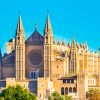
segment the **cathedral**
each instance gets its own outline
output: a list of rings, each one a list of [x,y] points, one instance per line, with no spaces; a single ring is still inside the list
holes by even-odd
[[[50,94],[51,93],[55,91],[56,91],[62,95],[70,95],[76,100],[85,100],[87,97],[87,93],[90,88],[100,88],[100,51],[96,52],[92,51],[92,52],[88,49],[88,45],[86,41],[83,44],[79,43],[73,38],[71,42],[65,43],[65,41],[59,41],[61,40],[56,41],[53,33],[49,15],[47,15],[46,21],[44,29],[43,36],[38,32],[38,29],[36,24],[35,29],[31,36],[29,37],[25,40],[25,35],[24,28],[22,22],[21,16],[19,16],[19,17],[16,30],[14,39],[10,39],[6,44],[7,52],[3,57],[1,51],[0,52],[0,91],[1,91],[6,87],[16,85],[18,84],[26,88],[31,92],[36,94],[38,98],[38,100],[46,100]]]

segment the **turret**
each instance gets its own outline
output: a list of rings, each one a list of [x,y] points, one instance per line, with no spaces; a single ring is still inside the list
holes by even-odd
[[[65,45],[65,40],[63,40],[62,43],[62,45],[66,46]]]
[[[52,47],[53,43],[53,36],[52,29],[50,21],[50,19],[49,15],[47,15],[46,22],[44,30],[44,77],[51,77],[51,64],[53,51],[52,48],[53,50],[53,45]]]
[[[16,63],[15,61],[16,65],[15,63],[16,71],[16,79],[19,80],[24,80],[25,78],[25,42],[24,29],[22,24],[22,20],[20,15],[19,17],[16,31],[15,40],[15,59]]]
[[[71,45],[71,50],[74,51],[75,51],[76,46],[75,45],[75,41],[73,37]]]
[[[75,74],[76,72],[76,46],[74,38],[73,37],[71,45],[70,58],[70,66],[69,69],[70,67],[70,72],[71,74]]]
[[[57,45],[61,45],[60,39],[58,39]]]
[[[87,50],[88,50],[88,46],[86,40],[84,43],[84,49]]]
[[[77,40],[76,45],[76,46],[79,50],[79,44]]]
[[[46,22],[44,30],[44,43],[47,44],[52,44],[53,42],[53,36],[52,29],[50,21],[50,19],[49,15],[47,15]]]

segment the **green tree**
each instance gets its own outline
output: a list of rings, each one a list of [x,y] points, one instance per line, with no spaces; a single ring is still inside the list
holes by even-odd
[[[72,97],[73,96],[70,96],[66,95],[62,96],[58,93],[56,92],[54,92],[50,94],[49,99],[50,100],[73,100]]]
[[[56,92],[51,93],[49,97],[49,100],[63,100],[63,98],[60,94],[55,91]]]
[[[88,92],[88,96],[89,100],[100,100],[100,91],[97,89],[90,89]]]
[[[10,85],[8,88],[4,89],[0,95],[0,100],[37,100],[36,96],[32,93],[31,93],[26,89],[25,89],[22,87],[18,85],[16,87],[14,86],[11,87]]]
[[[72,96],[65,95],[64,98],[64,100],[73,100],[72,97]]]

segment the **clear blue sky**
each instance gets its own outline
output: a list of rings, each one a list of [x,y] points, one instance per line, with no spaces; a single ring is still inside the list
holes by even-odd
[[[47,8],[49,11],[49,13],[53,30],[54,36],[57,38],[65,39],[67,43],[68,40],[72,40],[72,37],[75,37],[76,40],[83,43],[85,40],[87,41],[90,48],[90,49],[97,50],[100,46],[100,1],[94,0],[0,0],[0,47],[2,48],[2,52],[5,52],[5,44],[9,39],[14,37],[15,33],[16,25],[17,25],[18,17],[19,10],[21,10],[21,14],[24,27],[26,36],[26,38],[31,35],[34,30],[34,27],[37,22],[38,24],[38,29],[41,34],[43,34],[43,29],[44,29],[47,12]]]

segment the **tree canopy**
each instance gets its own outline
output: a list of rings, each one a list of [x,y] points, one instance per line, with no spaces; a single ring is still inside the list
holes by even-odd
[[[51,93],[49,97],[49,100],[73,100],[71,96],[65,95],[63,96],[56,92],[56,91],[52,93]]]
[[[89,89],[88,94],[88,96],[89,100],[100,100],[100,93],[99,89]]]
[[[18,85],[16,87],[14,86],[10,86],[3,90],[1,94],[0,95],[0,100],[37,100],[36,96],[32,93],[29,92],[28,89],[24,89],[24,88]]]

